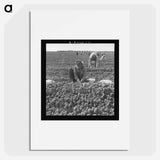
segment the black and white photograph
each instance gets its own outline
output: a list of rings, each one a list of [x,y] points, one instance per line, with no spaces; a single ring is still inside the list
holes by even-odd
[[[118,120],[119,118],[119,40],[41,40],[41,84],[41,102],[42,108],[41,115],[42,115],[41,119],[44,120]]]

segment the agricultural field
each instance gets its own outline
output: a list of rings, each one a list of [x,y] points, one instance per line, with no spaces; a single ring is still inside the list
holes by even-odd
[[[89,56],[91,52],[79,52],[77,57],[77,52],[73,51],[56,51],[54,52],[46,52],[46,79],[51,79],[55,81],[55,83],[46,87],[46,115],[49,116],[53,115],[54,116],[114,116],[114,83],[112,85],[107,85],[103,86],[98,82],[101,80],[106,79],[110,80],[114,82],[114,52],[105,52],[105,57],[100,63],[98,68],[94,69],[88,69],[88,62]],[[79,82],[72,83],[69,78],[69,69],[73,67],[77,59],[83,61],[85,66],[86,72],[86,79],[91,78],[95,79],[95,83],[77,83]]]

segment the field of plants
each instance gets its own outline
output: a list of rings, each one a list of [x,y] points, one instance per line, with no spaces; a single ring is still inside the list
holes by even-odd
[[[51,79],[55,81],[55,83],[46,87],[46,115],[61,116],[114,116],[114,83],[111,85],[106,85],[104,86],[99,83],[100,80],[106,79],[114,81],[114,53],[110,52],[105,52],[106,56],[100,64],[98,68],[92,69],[87,68],[88,64],[89,52],[85,52],[81,53],[81,51],[77,56],[76,52],[72,51],[59,51],[55,52],[47,52],[46,79]],[[68,69],[74,66],[75,62],[78,59],[84,61],[85,66],[87,74],[86,79],[91,78],[95,79],[95,83],[73,83],[69,80]]]

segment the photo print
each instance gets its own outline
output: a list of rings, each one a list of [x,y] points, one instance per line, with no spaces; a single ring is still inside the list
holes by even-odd
[[[129,132],[130,116],[129,112],[130,106],[129,82],[130,66],[130,37],[129,22],[130,16],[129,11],[125,10],[91,9],[74,9],[32,10],[29,14],[29,30],[30,36],[29,65],[30,77],[29,82],[30,90],[29,99],[30,97],[29,115],[30,133],[29,146],[30,150],[39,151],[107,151],[119,150],[127,151],[129,148],[130,136]]]
[[[41,40],[41,120],[119,120],[119,40]]]

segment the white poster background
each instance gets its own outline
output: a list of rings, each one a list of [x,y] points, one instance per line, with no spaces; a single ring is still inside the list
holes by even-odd
[[[31,11],[31,107],[31,150],[129,150],[129,12],[126,10],[117,11],[113,10],[49,10]],[[41,39],[119,39],[119,60],[120,66],[119,79],[120,77],[119,86],[119,104],[120,102],[119,111],[119,121],[45,121],[41,121]]]

